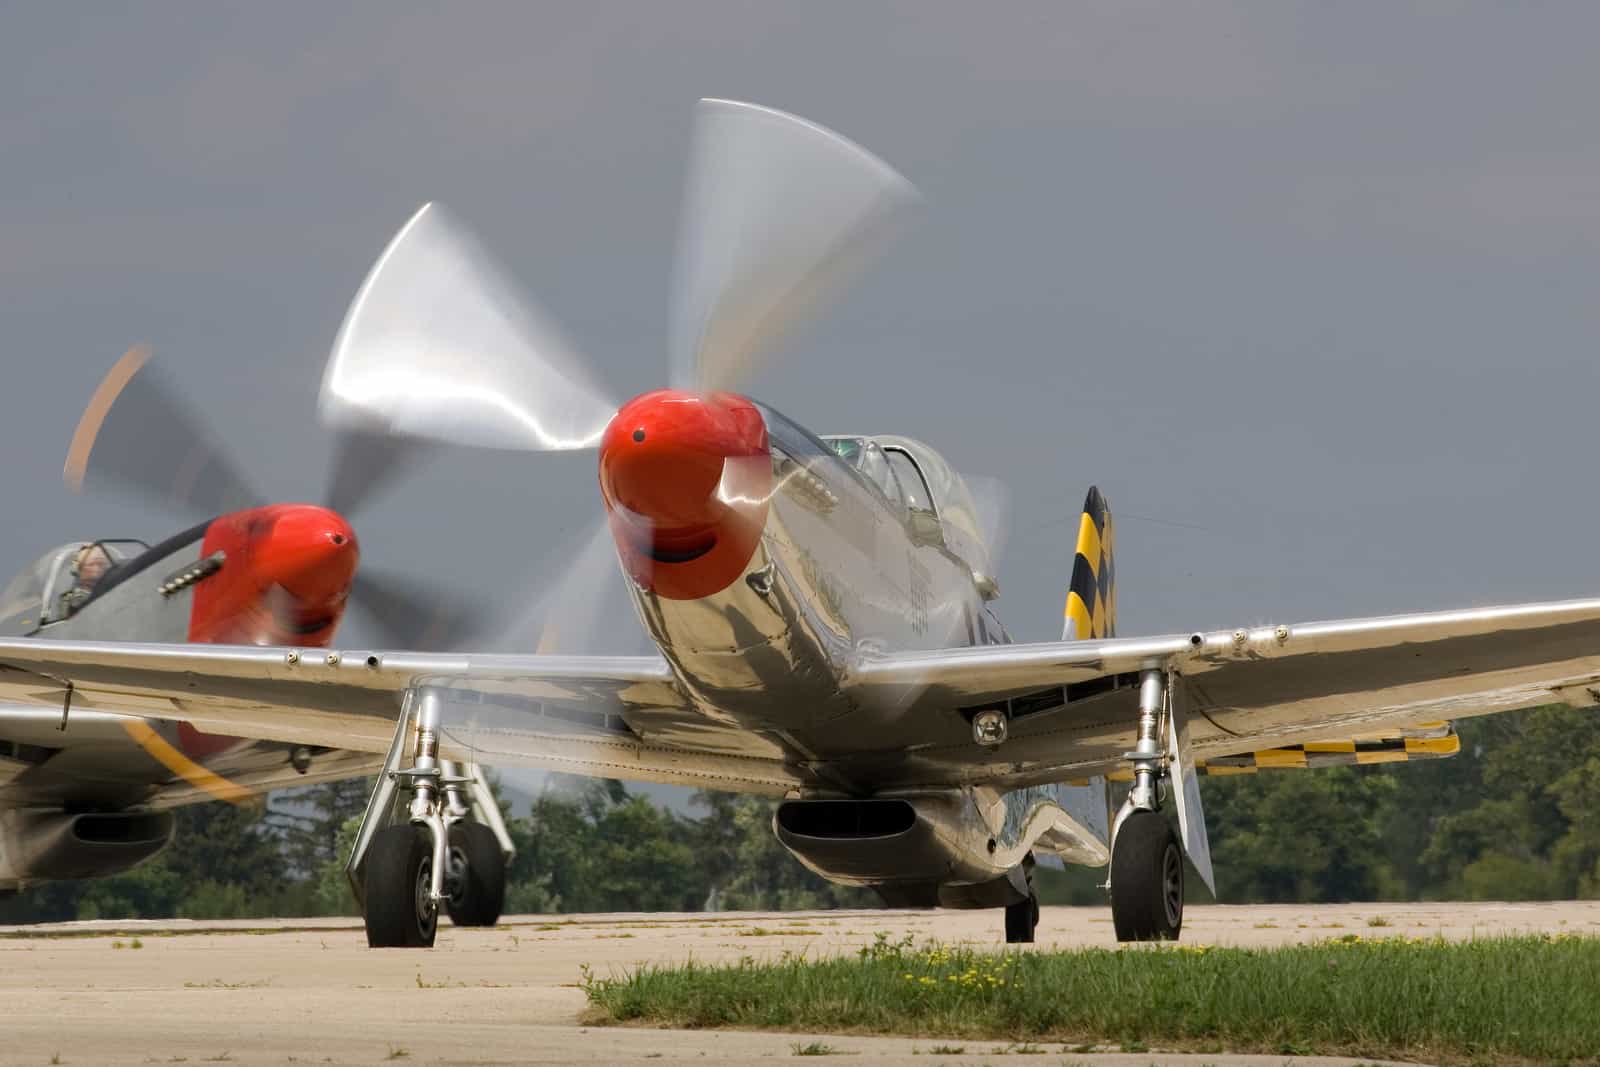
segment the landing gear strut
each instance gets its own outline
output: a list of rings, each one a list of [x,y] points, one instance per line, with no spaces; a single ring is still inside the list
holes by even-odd
[[[1147,668],[1141,675],[1137,743],[1127,757],[1134,767],[1134,784],[1114,822],[1110,878],[1110,889],[1114,928],[1119,941],[1176,940],[1181,930],[1184,898],[1184,851],[1161,809],[1161,784],[1169,771],[1160,738],[1163,713],[1168,712],[1169,686],[1164,670]]]
[[[440,909],[447,910],[458,926],[489,926],[498,921],[504,898],[506,860],[514,851],[497,805],[477,765],[462,765],[439,758],[440,702],[437,694],[427,689],[410,692],[388,756],[364,815],[346,872],[363,912],[370,947],[432,947]],[[396,811],[396,798],[401,787],[412,792],[402,820]]]

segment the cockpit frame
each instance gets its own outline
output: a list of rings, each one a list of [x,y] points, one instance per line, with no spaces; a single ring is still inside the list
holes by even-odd
[[[828,435],[820,439],[902,512],[910,533],[919,543],[942,548],[968,565],[983,597],[988,601],[998,597],[998,587],[993,577],[993,560],[970,491],[961,477],[934,449],[915,439],[892,435]],[[881,456],[882,474],[875,477],[872,456]],[[912,475],[918,482],[908,493],[904,483]]]
[[[96,588],[106,584],[119,568],[149,551],[148,543],[134,538],[106,538],[93,541],[72,541],[49,551],[17,575],[0,595],[0,632],[15,634],[33,633],[44,627],[68,618],[93,596],[96,589],[80,589],[74,563],[86,550],[98,548],[106,555],[109,565],[96,584]]]

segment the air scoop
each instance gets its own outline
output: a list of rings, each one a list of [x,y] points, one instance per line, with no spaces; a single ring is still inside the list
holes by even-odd
[[[626,572],[641,587],[672,600],[700,599],[720,591],[741,575],[754,553],[764,527],[773,478],[765,423],[757,407],[744,397],[727,393],[698,394],[674,390],[660,390],[639,396],[622,407],[607,427],[600,446],[599,478],[612,532]]]

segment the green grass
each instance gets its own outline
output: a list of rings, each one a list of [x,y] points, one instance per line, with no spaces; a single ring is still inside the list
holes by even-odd
[[[838,1050],[824,1043],[814,1041],[809,1043],[795,1043],[792,1047],[793,1054],[797,1056],[823,1056],[839,1054]]]
[[[1592,1009],[1600,980],[1600,939],[1558,935],[1451,942],[1402,937],[1367,939],[1351,934],[1320,944],[1259,949],[1174,945],[1047,952],[987,951],[879,940],[852,957],[810,959],[792,954],[719,966],[692,963],[644,967],[609,978],[584,977],[593,1020],[691,1027],[775,1028],[815,1032],[899,1033],[925,1036],[1278,1053],[1285,1050],[1454,1063],[1523,1061],[1600,1064],[1600,1014]]]

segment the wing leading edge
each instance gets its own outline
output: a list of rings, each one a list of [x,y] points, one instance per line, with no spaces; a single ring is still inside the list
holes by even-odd
[[[939,740],[916,754],[920,774],[936,773],[936,763],[955,776],[964,762],[984,780],[1038,781],[1114,770],[1133,740],[1133,687],[1138,670],[1156,666],[1171,671],[1185,688],[1197,758],[1214,759],[1341,738],[1400,731],[1401,727],[1560,702],[1583,706],[1600,703],[1600,598],[1140,638],[984,647],[863,659],[850,674],[847,684],[868,714],[939,733]],[[1005,707],[1012,714],[1011,740],[995,751],[959,745],[953,732],[936,726],[942,709],[969,714],[984,707]]]
[[[156,644],[0,639],[0,700],[65,707],[69,730],[73,707],[188,721],[205,732],[378,753],[387,751],[406,692],[427,686],[444,697],[446,753],[465,759],[539,767],[573,773],[781,794],[796,784],[772,743],[717,727],[689,709],[661,657],[478,656],[186,644]]]
[[[1147,666],[1168,669],[1184,688],[1196,759],[1208,760],[1561,701],[1585,707],[1600,702],[1600,598],[1192,634],[985,647],[863,658],[839,682],[858,707],[851,724],[811,739],[803,768],[770,738],[710,720],[689,706],[661,657],[462,656],[196,645],[0,640],[0,701],[89,708],[184,720],[210,732],[375,752],[386,750],[406,691],[430,686],[447,696],[447,742],[464,757],[614,777],[778,794],[828,778],[884,788],[985,784],[1004,786],[1051,782],[1116,770],[1133,739],[1135,675]],[[994,705],[1009,708],[1013,725],[1006,744],[990,749],[973,743],[967,715]]]

